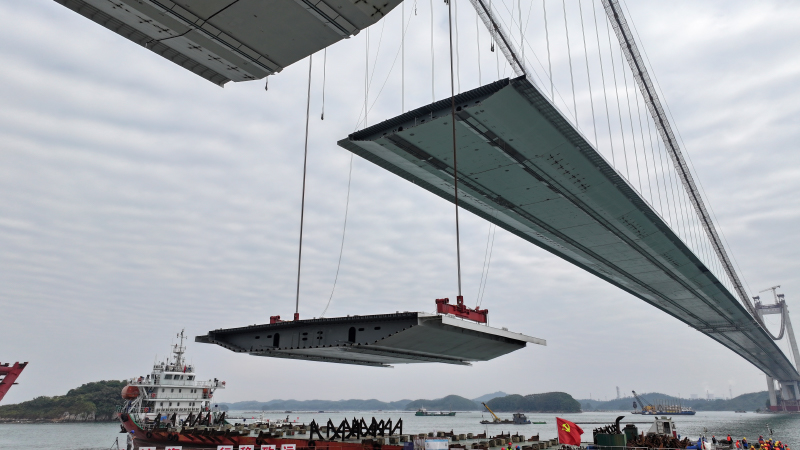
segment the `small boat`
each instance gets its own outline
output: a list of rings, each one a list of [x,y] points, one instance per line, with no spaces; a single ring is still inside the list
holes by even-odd
[[[450,417],[456,415],[456,412],[430,412],[428,411],[424,408],[420,408],[420,409],[416,411],[415,416],[434,416],[439,417],[446,416]]]
[[[735,413],[745,413],[748,411],[742,410],[739,410],[735,411]]]
[[[493,417],[493,420],[483,420],[479,423],[484,424],[511,424],[516,425],[529,424],[533,423],[522,413],[515,413],[512,415],[512,419],[501,419],[485,404],[487,403],[482,403],[484,407],[488,410]],[[546,423],[544,422],[536,422],[539,423]]]

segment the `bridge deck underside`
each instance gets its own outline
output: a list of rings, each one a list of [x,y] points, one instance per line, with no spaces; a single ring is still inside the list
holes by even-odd
[[[457,122],[459,205],[483,218],[617,286],[699,330],[745,358],[767,374],[781,380],[799,380],[800,376],[786,357],[735,298],[656,213],[529,81],[523,78],[502,80],[456,96]],[[453,201],[452,134],[449,98],[418,109],[353,134],[339,142],[341,146],[449,201]]]

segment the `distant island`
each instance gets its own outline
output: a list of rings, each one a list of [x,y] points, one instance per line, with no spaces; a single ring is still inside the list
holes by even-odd
[[[66,395],[50,397],[43,396],[21,403],[0,406],[0,422],[24,421],[29,422],[81,422],[110,421],[115,419],[114,414],[117,407],[123,403],[121,396],[121,389],[128,384],[124,381],[111,380],[88,383],[69,391]]]
[[[754,411],[765,408],[769,400],[767,391],[743,394],[728,400],[717,399],[715,400],[693,399],[680,398],[660,393],[650,393],[640,394],[645,400],[651,403],[665,403],[680,404],[698,411]],[[631,396],[605,401],[586,399],[577,400],[581,405],[582,411],[633,411],[633,403],[635,399]]]
[[[634,398],[628,397],[606,401],[587,399],[577,400],[565,392],[554,392],[525,395],[511,394],[500,391],[471,399],[456,395],[450,395],[435,399],[402,400],[386,402],[375,399],[323,400],[271,400],[266,402],[250,401],[216,404],[226,410],[267,411],[379,411],[413,411],[424,408],[430,411],[486,411],[481,403],[485,402],[494,412],[577,413],[584,411],[631,411]],[[18,404],[0,405],[0,422],[73,422],[110,421],[115,419],[115,411],[123,402],[120,396],[121,389],[126,385],[125,381],[110,380],[88,383],[69,391],[64,396],[40,397]],[[657,393],[641,394],[650,403],[666,402],[683,404],[699,411],[753,411],[763,408],[768,401],[767,391],[741,395],[729,400],[688,400]]]
[[[422,408],[432,411],[486,411],[480,402],[486,402],[494,410],[500,412],[580,412],[580,403],[568,394],[561,392],[556,392],[523,396],[519,395],[509,395],[504,392],[497,392],[473,399],[469,399],[458,395],[449,395],[441,398],[433,399],[402,400],[391,402],[383,402],[375,399],[363,400],[341,400],[337,401],[323,400],[273,400],[266,402],[250,401],[218,404],[232,410],[267,411],[280,411],[284,410],[301,411],[373,411],[377,410],[392,411],[415,411]]]

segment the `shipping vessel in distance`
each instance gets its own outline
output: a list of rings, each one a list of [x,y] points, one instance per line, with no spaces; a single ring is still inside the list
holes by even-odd
[[[444,411],[436,412],[432,412],[428,411],[423,407],[416,411],[415,416],[432,416],[436,417],[449,416],[455,416],[457,413],[452,411],[448,412],[442,412]]]
[[[650,403],[641,397],[634,391],[632,391],[633,395],[636,400],[633,403],[634,412],[633,410],[632,414],[651,415],[694,415],[697,413],[691,408],[685,407],[680,404],[670,403],[666,401],[662,401],[658,402],[654,405]],[[638,409],[639,405],[642,406],[640,410]]]

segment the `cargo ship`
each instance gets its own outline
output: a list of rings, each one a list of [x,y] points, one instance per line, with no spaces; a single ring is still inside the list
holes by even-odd
[[[456,412],[430,412],[425,409],[425,408],[421,408],[415,412],[415,416],[430,416],[439,417],[446,416],[450,417],[456,415]]]
[[[641,397],[634,391],[632,391],[633,395],[636,400],[633,404],[634,411],[632,411],[632,414],[649,415],[695,415],[696,411],[691,408],[685,407],[678,403],[672,403],[664,401],[658,402],[654,405],[650,403]],[[640,404],[641,408],[637,409]]]

